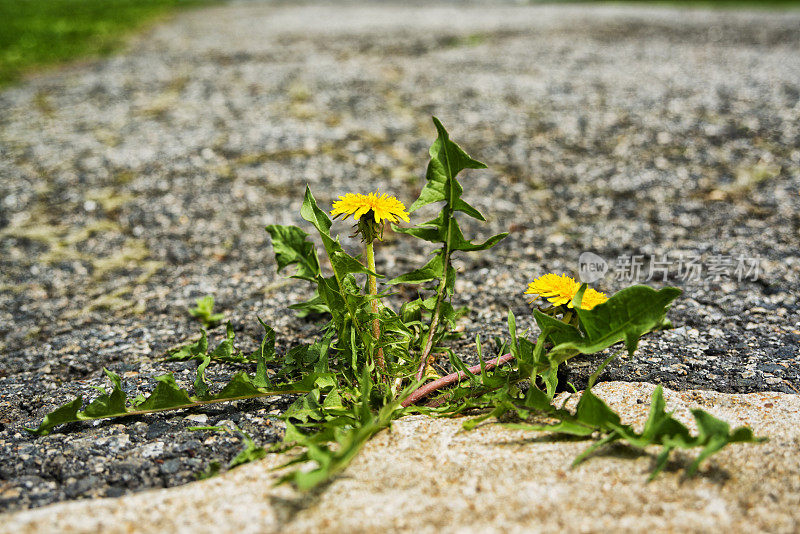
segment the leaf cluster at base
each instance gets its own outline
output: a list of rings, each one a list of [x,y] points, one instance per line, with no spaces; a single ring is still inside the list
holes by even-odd
[[[203,406],[210,404],[270,396],[304,393],[312,390],[320,383],[331,383],[333,379],[331,373],[306,373],[301,380],[274,383],[267,373],[267,364],[275,361],[275,335],[273,330],[262,322],[266,332],[260,347],[251,357],[257,363],[256,374],[250,375],[243,371],[236,373],[218,393],[211,392],[205,377],[205,372],[212,360],[212,353],[208,353],[205,331],[199,342],[191,345],[193,359],[200,359],[194,382],[194,395],[179,386],[171,374],[156,377],[155,389],[147,396],[140,395],[130,400],[123,390],[121,378],[109,369],[103,369],[112,386],[110,393],[97,387],[102,393],[83,409],[83,397],[79,396],[45,416],[38,428],[25,428],[29,432],[39,435],[47,435],[57,426],[72,422],[121,417]],[[233,333],[229,326],[226,340],[232,347]]]

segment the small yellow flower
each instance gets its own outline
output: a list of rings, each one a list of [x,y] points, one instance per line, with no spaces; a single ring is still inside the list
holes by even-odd
[[[591,310],[596,306],[605,302],[609,299],[606,294],[587,287],[586,291],[584,293],[581,303],[581,309]],[[569,304],[569,307],[572,307],[572,304]]]
[[[401,219],[406,222],[411,222],[402,202],[391,196],[384,194],[380,194],[376,191],[367,195],[350,193],[339,197],[340,200],[334,202],[331,214],[334,218],[344,215],[343,220],[352,215],[355,220],[359,220],[362,216],[371,213],[375,222],[379,224],[384,220],[397,223]]]
[[[558,306],[566,304],[569,308],[573,307],[572,300],[580,287],[580,284],[571,277],[550,273],[542,276],[530,283],[524,294],[537,295],[530,301],[533,302],[541,297],[546,299],[554,306]],[[581,309],[589,310],[609,299],[606,295],[591,288],[587,288],[584,293],[581,304]]]

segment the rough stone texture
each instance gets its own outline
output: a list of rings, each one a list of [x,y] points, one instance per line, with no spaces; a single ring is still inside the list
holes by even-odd
[[[654,482],[645,482],[654,457],[623,446],[608,448],[575,469],[569,468],[572,459],[588,442],[562,441],[545,434],[507,430],[491,423],[465,433],[459,420],[438,420],[422,416],[406,417],[375,437],[342,476],[318,493],[303,496],[286,487],[274,488],[276,457],[242,467],[213,480],[116,499],[61,504],[5,517],[0,532],[20,534],[58,530],[65,533],[118,532],[378,532],[387,530],[410,532],[520,532],[543,531],[592,532],[694,532],[723,531],[796,532],[800,525],[800,396],[771,393],[733,395],[704,391],[666,392],[667,405],[685,424],[693,421],[687,409],[699,407],[736,425],[746,424],[771,440],[763,445],[732,445],[711,459],[696,478],[684,479],[680,471],[692,458],[680,454]],[[599,385],[595,391],[622,415],[624,422],[643,425],[654,385],[611,382]]]
[[[229,461],[242,445],[236,436],[187,430],[206,414],[208,424],[235,423],[263,445],[279,440],[282,430],[274,418],[292,399],[250,402],[193,413],[161,414],[124,422],[72,425],[40,440],[21,431],[57,406],[104,383],[102,366],[122,374],[129,395],[151,390],[154,376],[173,371],[180,385],[191,386],[194,365],[160,363],[164,349],[197,336],[199,326],[185,313],[195,298],[211,293],[233,324],[242,349],[251,351],[261,339],[257,313],[278,331],[279,350],[317,336],[319,323],[298,320],[285,306],[309,295],[307,287],[276,275],[264,224],[303,224],[297,212],[306,182],[324,207],[344,192],[382,189],[410,203],[419,189],[434,131],[428,115],[437,114],[458,142],[491,168],[463,174],[467,198],[488,216],[488,225],[464,225],[468,235],[512,230],[511,236],[490,253],[459,256],[456,305],[468,304],[473,312],[459,324],[466,336],[453,347],[465,360],[474,361],[473,339],[504,335],[506,310],[513,309],[522,328],[532,325],[522,292],[531,278],[549,271],[574,272],[579,254],[590,249],[613,263],[618,255],[699,255],[705,267],[717,256],[759,258],[759,279],[740,281],[704,274],[701,281],[684,280],[673,264],[666,281],[685,290],[670,314],[677,328],[647,336],[635,358],[611,363],[600,380],[648,381],[678,389],[700,388],[726,392],[797,391],[800,387],[800,56],[800,13],[682,11],[664,8],[553,6],[281,6],[250,2],[183,14],[132,43],[126,53],[45,73],[0,93],[0,510],[9,511],[71,499],[111,496],[188,482],[212,460]],[[421,264],[429,250],[390,234],[377,250],[378,269],[392,276]],[[573,362],[570,379],[581,388],[601,357]],[[609,275],[595,286],[610,293],[628,284]],[[234,369],[222,365],[209,372],[214,384],[221,385]]]

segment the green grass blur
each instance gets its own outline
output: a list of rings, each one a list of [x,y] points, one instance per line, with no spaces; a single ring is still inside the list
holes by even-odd
[[[211,3],[211,0],[0,0],[0,86],[15,82],[26,72],[41,66],[51,65],[77,58],[92,57],[108,54],[120,46],[128,34],[180,8]]]

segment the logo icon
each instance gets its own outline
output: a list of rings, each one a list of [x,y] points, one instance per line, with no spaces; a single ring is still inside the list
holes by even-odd
[[[579,267],[578,271],[580,280],[584,283],[593,283],[603,278],[608,270],[609,267],[607,262],[600,256],[592,252],[587,252],[582,253],[579,257]]]

